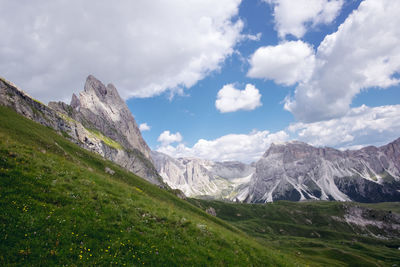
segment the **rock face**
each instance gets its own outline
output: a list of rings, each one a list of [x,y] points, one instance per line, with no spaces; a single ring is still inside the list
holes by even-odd
[[[0,77],[0,105],[1,105],[13,108],[16,112],[28,118],[48,127],[55,129],[59,131],[68,131],[73,132],[70,125],[60,116],[53,110],[47,106],[32,98],[13,84]]]
[[[235,197],[238,191],[242,189],[250,180],[255,168],[250,165],[238,162],[216,162],[193,158],[183,158],[175,159],[165,154],[153,151],[152,156],[154,162],[157,170],[167,184],[172,188],[181,190],[188,196],[194,197],[205,196],[220,199],[231,199]]]
[[[271,146],[257,163],[249,165],[238,162],[216,162],[192,158],[183,158],[175,159],[164,154],[156,152],[151,152],[156,167],[163,179],[170,187],[182,190],[188,196],[195,197],[206,196],[218,199],[225,199],[242,202],[261,203],[282,200],[300,201],[307,200],[332,200],[366,202],[400,201],[400,138],[395,141],[379,148],[370,146],[356,151],[342,151],[331,148],[317,148],[301,142],[294,141]]]
[[[393,201],[400,201],[400,138],[395,141],[382,147],[367,147],[354,151],[341,151],[330,148],[317,148],[301,142],[290,142],[279,145],[272,144],[256,165],[256,170],[251,182],[241,193],[246,196],[245,201],[258,203],[280,200],[291,200],[295,201],[311,199],[370,202]]]
[[[73,95],[70,106],[73,110],[72,114],[73,118],[79,121],[86,127],[96,129],[105,135],[121,144],[124,148],[131,149],[138,149],[147,159],[151,160],[150,155],[150,149],[142,137],[139,129],[131,113],[126,104],[119,95],[116,89],[112,84],[104,85],[94,77],[90,75],[87,79],[84,87],[84,91],[79,94],[79,98]],[[69,112],[68,107],[65,111],[65,105],[61,105],[65,112]],[[50,107],[54,107],[56,103],[49,103]]]
[[[150,150],[143,139],[135,121],[129,110],[113,85],[105,86],[93,76],[88,76],[85,87],[79,98],[73,95],[71,105],[60,102],[52,102],[47,106],[35,100],[9,82],[1,78],[0,83],[0,104],[11,107],[23,116],[52,128],[68,137],[72,141],[84,148],[97,153],[153,183],[161,186],[165,185],[153,165],[150,155]]]

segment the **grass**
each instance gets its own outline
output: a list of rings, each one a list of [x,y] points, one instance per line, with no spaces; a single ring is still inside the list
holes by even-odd
[[[8,108],[0,107],[0,266],[28,265],[33,266],[123,265],[178,266],[338,266],[392,266],[400,262],[400,239],[396,238],[385,240],[365,235],[365,231],[332,218],[342,218],[348,205],[357,205],[371,209],[375,217],[383,217],[389,212],[400,213],[400,203],[365,204],[330,202],[311,202],[297,203],[284,201],[263,205],[236,204],[217,201],[189,199],[189,203],[180,199],[172,193],[157,187],[93,153],[80,148],[52,130],[24,118]],[[218,219],[202,211],[211,206],[216,210]],[[116,172],[112,175],[105,172],[106,166]],[[378,229],[369,228],[370,233],[381,234]]]
[[[272,248],[259,243],[255,238],[250,237],[234,226],[222,220],[209,215],[193,205],[178,198],[174,195],[153,185],[95,154],[80,148],[52,130],[24,118],[8,108],[0,107],[0,266],[53,266],[110,265],[191,266],[297,266],[298,259],[289,253],[280,252]],[[105,172],[106,166],[116,172],[112,175]]]
[[[190,199],[190,202],[205,210],[210,207],[214,208],[218,217],[230,223],[255,238],[266,247],[271,247],[295,256],[300,262],[317,266],[395,266],[400,263],[400,233],[394,229],[391,234],[393,238],[385,239],[372,237],[371,233],[385,235],[383,231],[376,228],[364,229],[333,218],[342,218],[349,206],[359,206],[369,208],[371,216],[383,218],[388,214],[399,211],[400,203],[389,203],[367,204],[320,201],[316,202],[296,202],[280,201],[268,204],[240,204],[206,200]]]
[[[120,143],[119,143],[108,137],[102,134],[100,131],[92,129],[87,129],[88,131],[92,136],[93,137],[97,137],[95,138],[99,139],[104,142],[104,143],[110,147],[120,150],[123,150],[123,148]]]

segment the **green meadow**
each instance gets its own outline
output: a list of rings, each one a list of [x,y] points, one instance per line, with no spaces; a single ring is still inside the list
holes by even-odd
[[[80,266],[85,265],[154,266],[294,266],[297,262],[291,256],[266,247],[228,223],[209,215],[186,201],[180,199],[172,193],[157,187],[95,154],[87,151],[72,143],[56,132],[23,117],[8,108],[0,107],[0,266]],[[106,166],[116,172],[112,175],[105,172]]]
[[[302,203],[284,202],[262,205],[239,204],[191,199],[183,200],[175,196],[174,192],[161,189],[95,154],[85,150],[67,140],[63,134],[24,118],[8,108],[0,107],[0,266],[7,266],[161,266],[392,266],[400,262],[399,236],[390,239],[376,238],[357,228],[331,218],[343,216],[347,206],[360,204],[329,202],[314,202]],[[398,203],[364,204],[363,207],[374,211],[374,216],[384,216],[387,212],[399,213],[400,207]],[[217,217],[211,216],[202,210],[212,207],[217,211]],[[380,235],[379,229],[369,229],[376,236]],[[106,173],[106,168],[113,170],[114,174]]]

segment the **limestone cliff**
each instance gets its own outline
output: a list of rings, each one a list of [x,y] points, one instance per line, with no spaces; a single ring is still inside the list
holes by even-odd
[[[400,138],[389,144],[381,147],[366,147],[359,150],[349,151],[342,151],[327,147],[319,148],[297,141],[293,141],[282,144],[272,144],[256,165],[256,170],[246,193],[245,202],[267,202],[279,200],[291,200],[296,201],[310,199],[367,202],[400,201]]]
[[[110,85],[106,87],[93,76],[88,76],[85,86],[85,90],[80,94],[79,100],[74,94],[70,105],[60,102],[51,102],[48,106],[34,99],[5,79],[0,79],[0,104],[13,108],[17,112],[26,117],[51,128],[61,133],[72,141],[84,148],[97,153],[153,183],[165,187],[164,183],[154,167],[150,155],[150,150],[142,137],[135,121],[125,103],[119,96],[114,86]]]

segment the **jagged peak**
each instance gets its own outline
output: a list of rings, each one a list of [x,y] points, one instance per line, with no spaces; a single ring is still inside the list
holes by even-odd
[[[94,92],[99,96],[103,96],[107,94],[107,91],[105,86],[102,82],[92,75],[89,75],[86,80],[84,88],[84,92],[89,93]]]
[[[110,102],[119,104],[123,101],[120,96],[116,88],[113,84],[110,83],[106,86],[99,80],[95,77],[93,75],[89,75],[86,80],[83,93],[79,94],[81,99],[83,94],[88,96],[93,95],[93,92],[97,97],[97,98],[103,102]]]
[[[320,150],[324,150],[326,148],[318,148],[304,142],[303,142],[296,140],[290,140],[292,141],[279,142],[271,143],[270,147],[267,149],[263,156],[263,158],[267,157],[272,154],[285,153],[289,152],[289,153],[293,154],[294,153],[303,152],[307,151],[307,153],[320,153]]]
[[[267,153],[270,150],[278,149],[279,148],[283,149],[285,148],[302,147],[314,147],[307,143],[296,140],[292,140],[288,141],[280,142],[275,142],[271,143],[270,147],[267,149]]]
[[[79,107],[80,106],[80,102],[78,98],[75,94],[76,93],[73,93],[70,104],[71,107],[75,109]]]
[[[281,146],[298,145],[303,145],[310,146],[310,145],[304,142],[296,140],[290,140],[290,141],[274,142],[272,142],[270,146]]]

